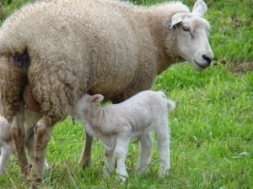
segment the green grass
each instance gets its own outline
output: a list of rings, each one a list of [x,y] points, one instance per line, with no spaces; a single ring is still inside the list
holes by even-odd
[[[218,1],[214,0],[206,0],[209,7],[209,11],[206,16],[212,25],[212,31],[210,35],[210,41],[215,54],[215,65],[202,72],[197,72],[187,63],[174,65],[156,79],[153,89],[165,91],[169,97],[177,102],[177,109],[169,114],[171,129],[171,158],[172,168],[169,176],[161,178],[157,177],[159,158],[156,142],[154,142],[153,158],[146,174],[142,175],[136,175],[134,169],[138,161],[139,151],[138,144],[134,142],[130,144],[127,162],[130,177],[126,183],[119,183],[115,173],[106,178],[101,175],[105,159],[102,144],[96,139],[93,146],[92,167],[86,170],[80,168],[78,162],[83,147],[83,127],[79,122],[73,126],[70,118],[56,125],[47,152],[47,157],[51,168],[45,172],[42,188],[66,188],[99,189],[103,188],[120,189],[134,189],[138,188],[149,189],[181,188],[198,189],[214,189],[218,188],[227,189],[248,189],[253,188],[253,131],[252,127],[253,119],[253,72],[249,71],[240,75],[229,71],[224,63],[231,64],[238,67],[240,62],[252,62],[253,56],[252,44],[253,36],[252,12],[253,2],[249,0]],[[0,177],[0,188],[28,188],[29,184],[21,181],[16,157],[13,157],[9,163],[6,175]],[[21,4],[12,3],[1,8],[1,10],[8,9],[10,13]],[[187,0],[185,3],[191,6],[195,1]],[[147,5],[154,2],[147,0]],[[137,5],[143,1],[135,1]]]

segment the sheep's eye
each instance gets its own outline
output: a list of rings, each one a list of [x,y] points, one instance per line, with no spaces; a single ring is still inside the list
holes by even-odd
[[[190,31],[190,28],[187,26],[182,26],[182,29],[185,31]]]

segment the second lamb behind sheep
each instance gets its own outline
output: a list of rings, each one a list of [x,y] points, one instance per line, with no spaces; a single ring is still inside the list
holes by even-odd
[[[112,159],[114,151],[116,152],[117,173],[123,181],[124,181],[128,174],[126,170],[125,160],[127,155],[129,141],[133,137],[138,137],[141,147],[141,153],[137,169],[140,173],[145,171],[151,159],[152,145],[152,141],[150,131],[154,129],[156,131],[160,156],[160,162],[159,175],[166,175],[170,168],[170,139],[168,118],[167,111],[175,109],[175,105],[174,101],[166,99],[166,95],[160,91],[157,92],[153,91],[143,91],[123,102],[119,104],[113,104],[102,107],[97,106],[104,98],[102,95],[98,94],[91,96],[87,94],[82,97],[77,103],[75,112],[79,119],[85,123],[86,127],[86,131],[103,142],[105,147],[106,160],[105,165],[109,172],[112,172],[113,166],[113,161]]]

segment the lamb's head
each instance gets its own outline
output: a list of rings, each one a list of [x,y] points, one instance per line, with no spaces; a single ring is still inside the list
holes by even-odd
[[[75,108],[75,115],[77,115],[77,116],[81,113],[82,116],[82,113],[86,114],[90,114],[86,112],[92,111],[97,107],[99,103],[103,101],[104,98],[105,97],[100,94],[96,94],[91,96],[92,95],[86,94],[82,96],[77,102]]]
[[[86,99],[86,104],[90,105],[91,106],[96,106],[101,102],[103,101],[104,97],[104,96],[100,94],[96,94],[91,96],[87,94],[85,94],[84,97],[85,101]]]
[[[206,4],[201,0],[197,0],[195,4],[191,13],[184,13],[180,12],[173,15],[171,20],[169,24],[170,29],[174,30],[175,37],[176,41],[177,52],[179,56],[186,60],[190,62],[196,70],[202,70],[210,66],[211,62],[214,57],[213,52],[211,48],[208,40],[208,36],[210,28],[208,21],[203,18],[203,16],[207,10]]]

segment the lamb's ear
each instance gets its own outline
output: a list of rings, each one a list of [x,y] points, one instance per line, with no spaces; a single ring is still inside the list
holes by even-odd
[[[177,13],[173,15],[171,20],[168,24],[169,28],[172,28],[176,25],[182,22],[183,18],[183,15],[185,15],[181,13]]]
[[[96,94],[90,97],[90,102],[96,104],[96,105],[103,101],[104,97],[104,96],[100,94]]]
[[[167,102],[167,106],[169,110],[174,110],[176,106],[176,104],[173,100],[169,100],[168,98]]]
[[[207,9],[207,7],[204,1],[200,0],[197,0],[194,5],[192,12],[192,13],[197,14],[202,17],[206,13]]]

